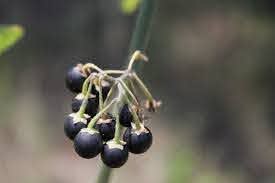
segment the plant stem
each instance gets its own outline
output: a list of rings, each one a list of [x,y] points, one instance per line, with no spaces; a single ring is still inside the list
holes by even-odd
[[[139,13],[137,18],[136,25],[132,38],[130,45],[129,54],[130,56],[137,50],[144,52],[147,47],[149,39],[149,35],[151,26],[152,18],[154,10],[154,1],[156,0],[142,0]]]
[[[142,0],[138,16],[136,23],[135,29],[133,34],[132,37],[129,50],[129,54],[130,56],[135,52],[133,51],[137,50],[145,51],[146,48],[148,43],[149,38],[149,34],[154,10],[154,0]],[[97,181],[97,183],[108,183],[111,173],[111,169],[104,165],[103,165],[100,171],[99,177]],[[137,65],[134,70],[137,71],[141,69],[141,64]]]
[[[82,118],[85,112],[88,102],[89,97],[91,92],[92,86],[93,85],[91,80],[88,87],[88,91],[87,89],[85,96],[78,112],[77,112],[79,116],[80,117]]]
[[[111,172],[111,168],[107,167],[106,165],[102,164],[102,167],[99,174],[97,181],[97,183],[108,183],[109,181],[110,176]]]
[[[106,112],[117,100],[118,99],[113,99],[112,101],[101,110],[91,119],[87,128],[88,128],[92,129],[94,125],[105,112],[106,114]]]

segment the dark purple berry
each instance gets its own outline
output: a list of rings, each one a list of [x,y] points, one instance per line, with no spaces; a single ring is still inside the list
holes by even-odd
[[[112,116],[108,115],[109,116],[102,117],[98,120],[95,126],[95,130],[96,128],[100,133],[104,141],[106,141],[110,140],[114,138],[115,130],[115,120]]]
[[[88,120],[86,120],[90,118],[89,115],[85,115],[84,113],[84,117],[79,117],[77,113],[73,113],[69,115],[68,115],[65,120],[64,125],[64,131],[66,135],[69,139],[73,140],[77,134],[82,128],[86,128]]]
[[[128,155],[129,155],[127,146],[126,145],[118,144],[117,143],[113,141],[109,141],[104,145],[103,150],[101,154],[101,158],[105,165],[111,168],[118,168],[125,164],[128,159]]]
[[[98,98],[94,95],[91,94],[88,99],[88,101],[85,111],[85,113],[91,116],[92,117],[96,115],[98,108]],[[72,111],[74,112],[78,112],[80,108],[85,96],[81,93],[77,95],[72,101]]]
[[[133,117],[131,111],[130,111],[128,106],[126,103],[122,108],[119,115],[119,121],[122,126],[127,127],[131,127],[131,122],[133,121]]]
[[[82,69],[82,64],[78,64],[78,65],[70,69],[67,74],[66,77],[65,82],[66,80],[66,85],[68,89],[75,93],[80,93],[82,90],[82,86],[84,82],[87,77],[83,72],[82,74],[81,67]]]
[[[139,130],[138,130],[131,128],[127,128],[123,136],[123,139],[127,144],[130,152],[136,154],[140,154],[145,152],[149,149],[152,144],[152,141],[153,139],[151,131],[146,127],[141,126],[143,127]]]
[[[74,146],[75,150],[80,157],[88,159],[96,157],[102,151],[103,147],[103,143],[101,135],[96,131],[92,129],[84,128],[76,135],[76,136],[74,139]]]

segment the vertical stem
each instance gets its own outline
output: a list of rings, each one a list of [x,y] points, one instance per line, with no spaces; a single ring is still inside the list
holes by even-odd
[[[154,11],[154,0],[142,0],[142,1],[137,19],[136,24],[136,26],[133,34],[132,37],[129,50],[129,55],[132,55],[135,50],[138,50],[145,51],[146,48],[148,43],[149,38],[149,34],[152,20],[152,16]],[[97,181],[97,183],[108,183],[111,173],[111,169],[104,165],[103,166],[102,168],[101,168],[99,177]],[[136,68],[135,69],[136,71],[141,69],[141,64],[137,64]]]
[[[97,183],[108,183],[110,178],[111,170],[112,169],[106,166],[107,165],[102,164],[102,167],[99,174],[97,181]]]
[[[142,0],[142,1],[139,13],[137,18],[136,25],[132,38],[130,45],[129,55],[130,54],[131,55],[137,50],[145,51],[146,48],[149,40],[149,36],[152,19],[152,17],[154,10],[154,0]]]

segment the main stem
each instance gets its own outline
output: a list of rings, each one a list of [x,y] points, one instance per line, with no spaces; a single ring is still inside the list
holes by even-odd
[[[135,50],[138,50],[145,51],[146,48],[148,43],[150,30],[152,20],[152,16],[154,11],[154,0],[142,0],[139,12],[136,23],[135,29],[133,34],[132,37],[129,50],[129,55],[133,54]],[[100,173],[98,177],[97,183],[108,183],[110,179],[111,171],[112,169],[104,165],[103,165],[100,171]],[[134,69],[137,71],[141,69],[141,64],[140,64]]]

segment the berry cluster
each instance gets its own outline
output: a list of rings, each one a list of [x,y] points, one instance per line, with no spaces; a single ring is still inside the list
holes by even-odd
[[[125,164],[128,158],[129,152],[136,154],[140,154],[146,152],[152,144],[152,134],[148,127],[144,125],[145,117],[145,108],[150,112],[154,112],[156,108],[160,106],[160,102],[155,101],[147,88],[142,81],[132,69],[133,65],[136,60],[141,60],[148,61],[147,57],[137,50],[133,55],[126,70],[103,70],[91,63],[84,64],[78,64],[68,71],[66,78],[66,84],[68,89],[77,95],[72,102],[72,113],[66,117],[64,125],[64,132],[69,139],[73,140],[76,153],[81,157],[88,159],[93,158],[100,154],[104,164],[112,168],[118,168]],[[145,103],[140,101],[141,99],[140,93],[146,97]],[[122,140],[121,136],[124,127],[126,127]],[[136,89],[137,85],[139,88],[139,94]]]

